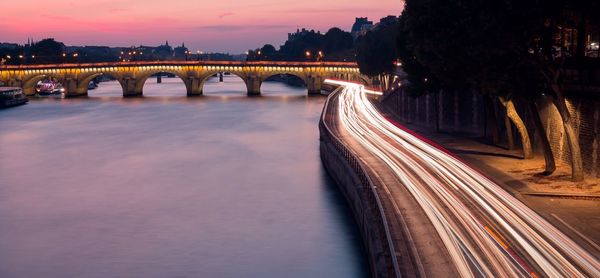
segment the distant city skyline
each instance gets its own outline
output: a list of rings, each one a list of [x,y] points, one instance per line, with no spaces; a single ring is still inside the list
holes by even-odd
[[[299,28],[315,29],[324,32],[333,27],[337,27],[349,31],[356,17],[368,17],[375,22],[388,15],[400,15],[403,5],[401,0],[378,0],[377,6],[365,1],[349,0],[332,0],[328,1],[308,0],[302,1],[280,0],[258,0],[241,4],[236,0],[206,1],[172,0],[168,1],[148,0],[132,0],[124,2],[115,0],[92,0],[76,2],[69,0],[54,0],[51,5],[40,5],[39,0],[23,0],[3,5],[11,11],[3,14],[3,20],[0,24],[0,42],[27,43],[28,38],[39,40],[50,37],[69,45],[105,45],[109,46],[160,45],[167,41],[172,45],[180,45],[185,42],[190,50],[199,50],[207,52],[228,52],[234,54],[243,53],[247,50],[269,43],[277,47],[287,39],[287,34]]]

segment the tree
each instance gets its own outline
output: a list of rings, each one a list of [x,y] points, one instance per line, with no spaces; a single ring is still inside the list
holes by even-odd
[[[568,57],[565,47],[555,39],[561,35],[559,30],[569,26],[577,29],[577,48],[575,49],[573,65],[576,69],[585,64],[585,54],[587,30],[589,25],[594,25],[600,30],[600,19],[597,14],[592,12],[600,9],[599,1],[575,0],[549,0],[542,5],[544,24],[538,24],[538,34],[534,38],[537,43],[536,47],[537,51],[533,51],[531,56],[537,61],[537,68],[544,77],[550,93],[553,97],[553,101],[561,117],[565,133],[571,154],[572,181],[580,181],[584,179],[584,173],[579,140],[574,128],[570,113],[566,104],[566,98],[561,86],[561,75]],[[561,49],[557,54],[555,49]]]
[[[62,61],[62,55],[65,50],[65,46],[62,42],[58,42],[51,38],[47,38],[49,39],[44,39],[33,45],[30,49],[31,54],[35,55],[37,58],[36,62],[41,63],[57,63]]]
[[[536,3],[537,0],[488,1],[466,0],[449,1],[439,0],[407,0],[403,15],[408,33],[408,40],[417,60],[436,76],[445,88],[459,89],[463,91],[467,88],[475,90],[484,94],[497,97],[506,109],[507,115],[517,128],[522,141],[524,158],[531,158],[533,154],[528,132],[514,105],[514,99],[521,97],[514,89],[512,69],[519,68],[517,54],[527,53],[529,44],[523,43],[530,34],[525,30],[519,30],[519,25],[528,20],[527,15],[521,7]]]
[[[397,27],[393,25],[381,28],[377,28],[366,33],[365,35],[358,38],[355,44],[356,57],[361,73],[371,76],[377,76],[387,74],[393,72],[396,66],[394,64],[397,58],[396,47],[396,37]]]
[[[277,50],[276,49],[273,45],[269,44],[265,44],[260,50],[260,60],[276,60]]]
[[[332,28],[324,35],[323,42],[323,51],[326,53],[333,53],[342,52],[349,49],[353,49],[354,42],[351,33],[343,31],[339,28]]]

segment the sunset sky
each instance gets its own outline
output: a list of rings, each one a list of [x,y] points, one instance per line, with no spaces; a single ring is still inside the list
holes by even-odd
[[[77,1],[67,0],[55,0],[44,2],[38,0],[0,1],[4,11],[0,23],[0,42],[26,43],[29,36],[37,40],[48,37],[52,37],[69,45],[107,45],[111,46],[154,45],[162,44],[167,40],[173,45],[185,42],[189,49],[216,52],[241,53],[266,43],[272,43],[277,47],[285,41],[288,33],[303,27],[325,32],[331,27],[338,27],[349,31],[355,17],[366,16],[375,21],[387,15],[399,15],[402,9],[402,0],[253,0],[249,1],[235,0],[194,1],[190,0],[90,0]]]

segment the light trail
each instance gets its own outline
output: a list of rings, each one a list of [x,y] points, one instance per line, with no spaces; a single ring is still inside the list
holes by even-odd
[[[600,277],[600,262],[563,233],[485,176],[454,157],[407,132],[385,119],[367,98],[368,91],[361,85],[346,82],[326,80],[331,84],[342,86],[338,96],[338,118],[344,130],[368,151],[383,161],[406,189],[410,192],[427,216],[447,249],[458,272],[463,277]]]

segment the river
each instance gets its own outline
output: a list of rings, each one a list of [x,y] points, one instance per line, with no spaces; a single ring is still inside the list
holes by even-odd
[[[304,89],[289,87],[279,83],[264,83],[262,97],[246,97],[244,83],[236,77],[226,76],[223,84],[212,78],[206,85],[204,97],[186,98],[183,82],[165,77],[160,85],[153,78],[147,81],[143,98],[122,98],[121,87],[115,82],[102,83],[85,98],[64,99],[52,97],[32,100],[28,105],[0,110],[0,277],[368,277],[368,267],[358,232],[342,196],[323,169],[319,156],[318,120],[325,98],[307,97]]]

